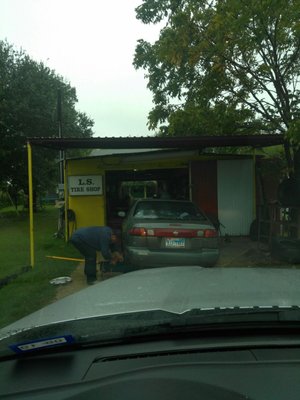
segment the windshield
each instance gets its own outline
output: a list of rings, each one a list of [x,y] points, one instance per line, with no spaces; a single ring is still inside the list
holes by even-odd
[[[193,219],[205,221],[207,219],[196,208],[193,204],[189,203],[181,202],[161,201],[157,202],[153,201],[144,201],[137,204],[134,211],[134,217],[144,219],[150,218],[159,219],[167,219],[176,220]]]
[[[297,326],[299,309],[300,221],[300,89],[299,24],[300,6],[298,1],[193,1],[117,0],[113,2],[51,0],[2,0],[0,20],[0,350],[1,355],[15,354],[23,348],[99,343],[139,336],[144,332],[149,336],[207,326],[216,328],[248,322],[261,326],[265,323],[291,321]]]

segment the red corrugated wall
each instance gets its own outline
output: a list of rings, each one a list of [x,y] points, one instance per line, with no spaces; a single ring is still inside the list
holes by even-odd
[[[205,160],[203,161],[195,161],[191,163],[191,173],[192,195],[192,200],[204,211],[209,215],[214,218],[218,219],[218,210],[217,187],[217,160]]]

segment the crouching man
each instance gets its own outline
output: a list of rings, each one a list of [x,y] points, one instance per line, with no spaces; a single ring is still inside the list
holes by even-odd
[[[84,256],[85,262],[84,272],[87,280],[87,284],[91,285],[97,281],[96,273],[97,251],[100,251],[105,260],[114,265],[118,262],[122,262],[123,258],[122,254],[116,250],[116,247],[118,240],[117,236],[110,227],[102,226],[94,226],[90,227],[80,228],[73,233],[70,239],[70,241],[79,252]]]

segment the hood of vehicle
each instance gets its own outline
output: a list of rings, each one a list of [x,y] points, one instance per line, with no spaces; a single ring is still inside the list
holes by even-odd
[[[276,306],[283,307],[300,306],[300,270],[295,269],[245,268],[214,268],[188,267],[170,267],[140,270],[121,275],[104,281],[80,291],[63,299],[51,304],[36,312],[0,330],[0,339],[15,331],[42,326],[54,323],[91,317],[154,310],[162,310],[180,314],[192,309],[244,307],[265,307]]]

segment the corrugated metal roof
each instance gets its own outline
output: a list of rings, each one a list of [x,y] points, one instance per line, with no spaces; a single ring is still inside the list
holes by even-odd
[[[77,148],[84,149],[143,149],[141,148],[156,149],[160,148],[167,149],[200,149],[212,147],[263,147],[284,144],[284,136],[281,134],[262,134],[260,135],[247,135],[225,136],[200,136],[156,137],[131,137],[77,138],[28,138],[28,142],[32,145],[45,147],[60,150],[72,149]]]

